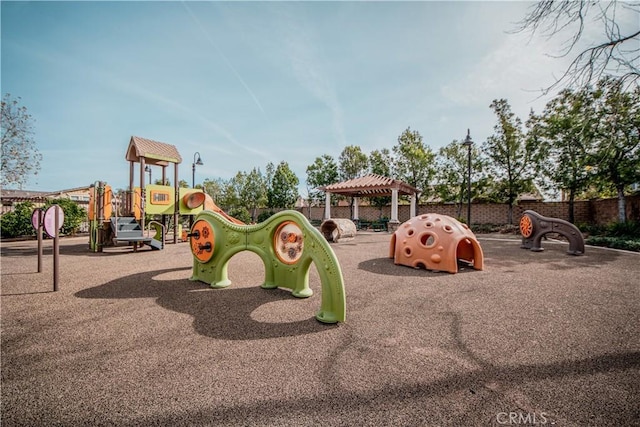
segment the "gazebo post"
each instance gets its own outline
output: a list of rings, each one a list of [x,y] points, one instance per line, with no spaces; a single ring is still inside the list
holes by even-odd
[[[352,220],[354,221],[358,221],[359,219],[359,197],[355,196],[357,197],[354,197],[354,201],[353,216]]]
[[[324,220],[329,219],[331,218],[330,209],[331,195],[328,191],[326,192],[325,193],[325,203]]]
[[[329,193],[334,193],[353,198],[351,217],[352,215],[352,220],[359,220],[359,199],[362,197],[376,197],[383,196],[388,197],[390,194],[392,198],[391,217],[388,223],[388,227],[389,231],[394,231],[400,224],[398,217],[398,213],[399,195],[411,195],[411,213],[415,217],[417,209],[416,201],[420,190],[410,185],[400,181],[374,174],[370,174],[365,176],[334,184],[319,188],[324,191],[327,197],[325,207],[325,219],[330,219],[330,213],[329,209],[330,203]]]
[[[395,231],[400,223],[398,219],[398,189],[393,187],[392,192],[392,196],[391,217],[389,223],[388,222],[389,230],[387,231]]]

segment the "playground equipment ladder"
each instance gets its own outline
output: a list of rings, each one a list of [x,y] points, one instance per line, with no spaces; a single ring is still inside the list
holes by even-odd
[[[134,243],[140,242],[149,245],[154,250],[159,250],[163,248],[162,242],[151,237],[146,237],[140,225],[134,217],[111,217],[110,220],[111,226],[115,236],[113,241],[120,242],[125,242]]]

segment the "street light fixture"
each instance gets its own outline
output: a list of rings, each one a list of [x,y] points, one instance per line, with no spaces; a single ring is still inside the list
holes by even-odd
[[[146,165],[144,171],[149,173],[149,183],[151,186],[152,182],[152,169],[148,166],[150,165]]]
[[[194,153],[194,159],[192,165],[192,188],[195,188],[195,173],[196,165],[200,165],[199,166],[203,165],[199,152],[195,152],[197,153]],[[194,228],[193,227],[194,216],[192,214],[189,221],[190,225],[190,229]]]
[[[462,144],[467,147],[468,151],[468,155],[467,174],[468,172],[467,181],[467,224],[470,228],[471,224],[471,146],[474,144],[470,136],[470,130],[468,129],[467,135],[465,139]]]
[[[195,188],[195,173],[196,165],[200,165],[199,166],[203,165],[199,152],[195,152],[197,153],[194,153],[194,160],[192,164],[192,188]]]

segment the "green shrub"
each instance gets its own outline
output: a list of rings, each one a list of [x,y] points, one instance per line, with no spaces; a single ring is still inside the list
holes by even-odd
[[[618,237],[630,237],[635,236],[640,238],[640,222],[632,221],[627,221],[625,222],[617,222],[610,224],[607,228],[607,235]]]
[[[35,231],[32,225],[31,218],[34,208],[31,202],[17,203],[13,211],[5,214],[0,218],[1,237],[8,238],[26,236],[35,236]],[[61,234],[72,235],[77,231],[81,223],[87,219],[87,211],[70,199],[56,199],[46,201],[42,209],[45,210],[52,205],[56,204],[60,206],[64,213],[64,221],[61,228]]]
[[[61,233],[67,235],[73,235],[78,229],[81,223],[87,220],[87,214],[86,210],[70,199],[63,198],[59,199],[46,200],[44,208],[45,209],[55,204],[59,205],[62,209],[64,213],[64,221],[61,229]]]
[[[584,222],[580,222],[580,223],[573,224],[584,234],[589,235],[601,235],[605,234],[607,226],[598,225]]]
[[[230,210],[229,209],[228,215],[237,219],[247,224],[251,223],[251,215],[247,209],[248,208],[242,207],[237,207]]]
[[[591,236],[586,239],[586,243],[590,245],[607,247],[632,251],[640,252],[640,237],[632,238],[625,238],[610,236]]]
[[[11,238],[25,236],[35,236],[35,231],[31,222],[31,218],[34,208],[32,202],[23,202],[15,205],[14,211],[5,213],[0,219],[0,233],[3,238]]]
[[[257,222],[260,223],[265,221],[273,215],[276,213],[273,211],[263,211],[258,215]]]

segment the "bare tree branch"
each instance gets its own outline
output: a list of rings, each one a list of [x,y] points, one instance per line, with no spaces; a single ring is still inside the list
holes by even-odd
[[[545,94],[562,86],[579,87],[593,84],[605,76],[612,77],[621,81],[627,86],[640,83],[640,31],[638,25],[626,30],[628,34],[623,34],[619,21],[620,12],[636,14],[640,23],[640,2],[625,2],[614,0],[604,2],[590,1],[545,0],[536,3],[519,23],[515,32],[530,32],[532,36],[539,33],[550,39],[566,31],[571,30],[571,35],[562,45],[561,51],[556,57],[567,57],[573,52],[584,34],[586,25],[601,25],[603,34],[606,40],[579,52],[565,71],[555,83],[543,90]],[[590,15],[593,19],[587,20]]]

